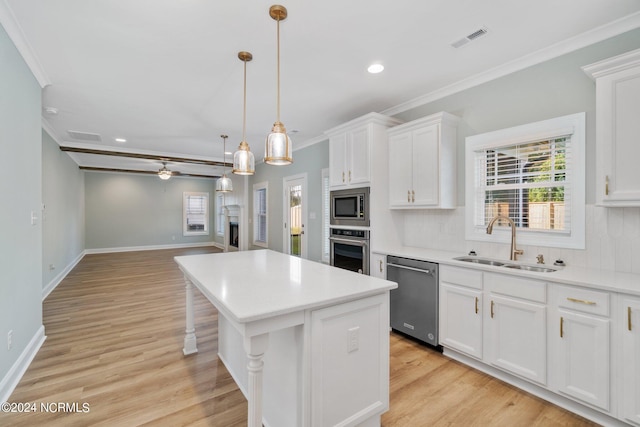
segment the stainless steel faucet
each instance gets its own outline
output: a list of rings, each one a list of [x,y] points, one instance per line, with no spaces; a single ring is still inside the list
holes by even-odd
[[[501,215],[497,215],[491,219],[488,225],[486,230],[487,234],[492,234],[494,224],[497,220],[502,219],[508,221],[511,227],[511,243],[510,260],[517,260],[517,255],[521,255],[525,252],[520,249],[516,249],[516,226],[513,220],[507,216]]]

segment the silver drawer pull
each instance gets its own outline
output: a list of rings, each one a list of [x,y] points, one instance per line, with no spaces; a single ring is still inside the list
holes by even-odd
[[[596,305],[596,302],[592,301],[579,299],[568,297],[567,296],[567,300],[573,302],[588,305]]]

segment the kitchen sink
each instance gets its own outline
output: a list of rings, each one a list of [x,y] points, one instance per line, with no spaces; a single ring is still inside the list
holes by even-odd
[[[461,257],[458,257],[453,259],[460,261],[469,262],[486,265],[499,266],[503,266],[504,264],[505,263],[501,262],[484,258],[480,258],[473,256],[465,256]]]
[[[535,266],[525,265],[511,264],[507,264],[509,265],[504,265],[504,267],[529,271],[538,272],[553,272],[557,271],[556,269],[552,268]]]
[[[463,256],[454,258],[454,260],[479,264],[499,267],[503,267],[520,270],[535,272],[543,272],[548,273],[557,271],[558,269],[550,267],[536,266],[532,265],[520,264],[516,264],[507,262],[503,262],[491,259],[474,256]]]

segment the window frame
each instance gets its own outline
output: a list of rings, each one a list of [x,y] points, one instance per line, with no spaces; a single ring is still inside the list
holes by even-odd
[[[261,247],[268,248],[268,239],[269,235],[268,228],[269,207],[268,194],[268,182],[261,182],[253,185],[253,245]],[[263,190],[265,194],[264,201],[265,199],[265,210],[264,214],[259,213],[259,201],[258,192]],[[256,239],[260,235],[259,228],[261,223],[259,218],[263,214],[265,219],[264,223],[265,227],[264,233],[265,237],[264,241]]]
[[[476,181],[476,152],[511,145],[537,141],[570,135],[571,141],[571,157],[566,160],[567,185],[571,195],[570,200],[564,202],[569,204],[570,229],[562,233],[551,230],[517,228],[517,241],[519,245],[527,245],[576,249],[585,249],[585,190],[586,186],[585,165],[586,139],[586,114],[583,112],[555,118],[471,136],[467,137],[465,143],[465,236],[466,240],[499,243],[510,243],[511,231],[509,226],[496,226],[491,235],[486,233],[486,225],[476,224],[476,218],[484,218],[484,211],[481,216],[476,213],[479,190]]]
[[[210,204],[209,192],[183,192],[183,236],[194,236],[209,235],[210,218],[209,215],[209,202]],[[203,204],[204,208],[204,230],[197,230],[193,231],[188,229],[188,201],[190,197],[204,197],[205,199]]]

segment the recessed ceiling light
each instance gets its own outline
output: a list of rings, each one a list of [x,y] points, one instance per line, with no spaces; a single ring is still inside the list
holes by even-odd
[[[119,143],[124,143],[128,141],[124,138],[115,138],[115,141]]]
[[[228,151],[224,152],[225,155],[233,155],[233,153]]]
[[[382,64],[377,63],[370,65],[367,69],[369,73],[376,74],[381,72],[384,70],[384,66]]]

